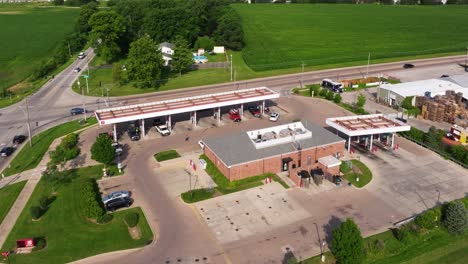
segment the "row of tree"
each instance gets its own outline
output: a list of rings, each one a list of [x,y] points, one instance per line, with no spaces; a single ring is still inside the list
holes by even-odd
[[[161,78],[164,71],[162,55],[157,44],[164,42],[171,42],[176,46],[171,59],[171,70],[179,75],[193,64],[191,47],[197,47],[212,48],[215,43],[234,50],[242,49],[244,44],[241,17],[229,6],[230,0],[196,0],[192,1],[172,0],[142,0],[138,1],[126,0],[115,0],[109,2],[110,9],[103,10],[96,12],[96,7],[93,2],[83,6],[77,24],[77,28],[88,40],[100,57],[107,62],[112,62],[127,57],[127,62],[124,68],[120,65],[115,65],[113,72],[114,81],[120,83],[130,80],[137,86],[144,87],[156,86]]]
[[[349,4],[373,4],[375,3],[391,5],[395,4],[408,5],[441,5],[443,4],[442,0],[395,0],[397,1],[391,0],[292,0],[291,3],[326,3]],[[445,4],[468,4],[468,0],[447,0]],[[271,3],[271,0],[257,0],[251,2],[260,3]],[[285,3],[285,0],[277,1],[274,3]]]

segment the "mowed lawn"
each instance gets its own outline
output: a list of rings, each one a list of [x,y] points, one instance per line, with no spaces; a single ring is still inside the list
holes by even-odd
[[[251,5],[239,4],[233,6],[242,17],[246,45],[243,51],[243,57],[247,65],[255,71],[299,67],[303,61],[308,66],[339,64],[345,65],[350,62],[367,62],[368,55],[371,51],[371,60],[380,60],[392,58],[418,56],[430,54],[444,54],[456,52],[466,52],[466,46],[468,42],[468,28],[465,21],[468,16],[468,6],[457,6],[351,5],[300,4],[282,5]]]
[[[17,183],[6,186],[0,189],[0,224],[2,223],[4,219],[7,215],[11,207],[12,207],[23,188],[26,183],[26,181],[22,181]]]
[[[28,238],[37,238],[42,237],[46,239],[47,244],[44,249],[30,254],[10,255],[11,263],[42,263],[46,264],[53,263],[65,263],[101,253],[144,246],[153,239],[153,235],[144,215],[140,208],[133,208],[114,212],[112,221],[106,224],[98,224],[88,221],[82,214],[80,196],[80,182],[77,178],[70,183],[61,186],[52,193],[50,186],[45,181],[41,179],[4,244],[1,252],[15,248],[15,239]],[[39,198],[44,195],[48,196],[55,195],[55,199],[39,221],[32,221],[29,207],[38,204]],[[141,238],[135,241],[131,238],[124,220],[125,214],[131,210],[139,214],[138,226],[141,232]],[[102,173],[102,165],[72,170],[73,177],[87,177],[98,178]]]
[[[79,12],[79,8],[38,7],[34,7],[17,4],[0,4],[0,90],[4,88],[9,87],[27,78],[40,63],[50,55],[53,50],[67,34],[73,31],[74,23],[78,16]]]

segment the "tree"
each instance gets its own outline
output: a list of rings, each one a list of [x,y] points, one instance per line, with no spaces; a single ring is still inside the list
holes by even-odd
[[[194,49],[197,50],[200,48],[202,48],[208,51],[212,51],[215,45],[215,44],[214,40],[213,40],[207,36],[202,36],[204,37],[198,37],[197,41],[195,42]]]
[[[190,66],[194,63],[190,49],[188,48],[188,44],[183,38],[179,37],[175,41],[174,45],[175,44],[174,54],[172,58],[171,64],[172,66],[172,70],[182,75],[183,70],[184,71]]]
[[[467,211],[464,204],[460,201],[454,201],[456,202],[451,202],[447,204],[444,214],[443,223],[447,229],[449,233],[454,234],[463,234],[468,228],[468,216]]]
[[[121,50],[117,43],[119,39],[125,31],[125,27],[124,20],[122,16],[113,11],[101,11],[92,15],[88,23],[91,28],[89,35],[90,42],[97,47],[97,54],[102,57],[105,61],[109,62],[115,59]]]
[[[115,83],[119,83],[117,84],[122,85],[124,82],[123,78],[123,74],[122,65],[118,64],[119,63],[114,63],[112,70],[112,74],[113,82]]]
[[[333,101],[338,104],[341,102],[342,98],[340,94],[338,93],[334,96]]]
[[[64,4],[64,0],[53,0],[53,4],[56,5],[63,5]]]
[[[363,239],[360,231],[358,227],[353,220],[348,218],[345,222],[341,223],[339,227],[332,231],[331,251],[335,257],[338,263],[344,263],[349,264],[362,263],[365,257]]]
[[[106,135],[101,135],[97,137],[96,142],[92,145],[91,150],[91,158],[97,161],[105,164],[109,164],[114,160],[115,156],[115,150],[113,146],[112,145],[112,141],[110,137]]]
[[[149,87],[156,83],[154,82],[160,79],[162,72],[164,63],[163,65],[162,55],[156,43],[147,35],[131,43],[129,52],[128,57],[127,65],[128,78],[132,80],[137,81],[137,85],[144,87]]]
[[[458,146],[453,146],[449,149],[449,153],[450,153],[452,157],[459,161],[463,163],[468,164],[468,150],[465,146],[461,145],[456,145]]]
[[[75,25],[76,30],[81,34],[88,34],[91,29],[90,25],[88,23],[90,19],[94,14],[98,12],[98,6],[96,2],[92,2],[85,5],[81,6],[79,16]]]
[[[359,108],[363,108],[366,102],[366,97],[364,95],[360,94],[359,94],[357,98],[356,106]]]
[[[244,45],[244,33],[242,27],[241,19],[240,15],[229,7],[226,10],[223,16],[219,19],[217,28],[214,33],[214,38],[218,45],[223,45],[233,50],[241,50]]]

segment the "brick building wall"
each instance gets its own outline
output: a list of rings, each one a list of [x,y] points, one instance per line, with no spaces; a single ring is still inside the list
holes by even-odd
[[[205,154],[230,181],[238,180],[270,172],[273,173],[278,173],[282,171],[282,160],[285,158],[290,158],[293,160],[289,164],[290,177],[298,186],[299,184],[300,178],[296,176],[299,168],[304,169],[312,169],[317,167],[322,168],[323,172],[328,172],[334,174],[338,173],[339,167],[327,169],[320,164],[315,162],[320,158],[326,156],[339,154],[341,157],[344,154],[345,142],[343,141],[332,144],[301,150],[301,154],[297,151],[267,158],[236,165],[234,165],[229,168],[220,160],[218,158],[208,146],[205,146],[204,151]]]

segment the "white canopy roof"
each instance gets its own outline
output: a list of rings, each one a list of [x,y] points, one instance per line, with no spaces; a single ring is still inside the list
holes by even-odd
[[[326,124],[347,135],[348,136],[356,136],[378,134],[390,133],[406,131],[410,131],[410,126],[398,120],[389,117],[382,114],[373,114],[369,115],[351,116],[328,118],[326,120]]]

